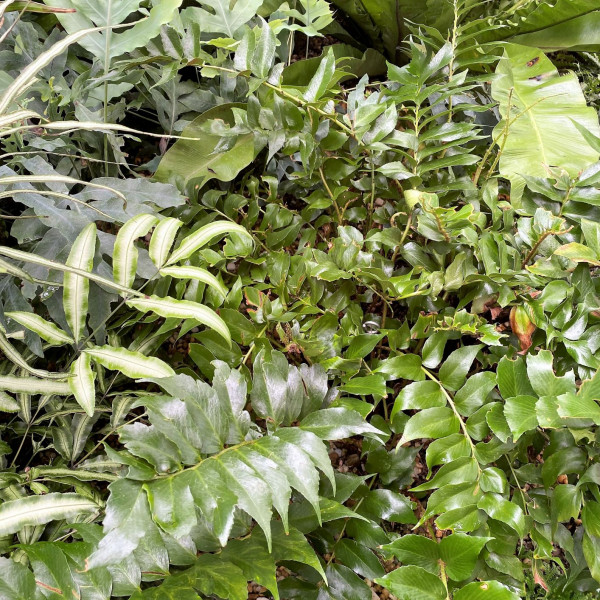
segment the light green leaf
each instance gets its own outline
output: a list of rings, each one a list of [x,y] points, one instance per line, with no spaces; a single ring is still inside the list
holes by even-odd
[[[213,108],[199,116],[183,130],[182,137],[195,139],[179,140],[164,154],[155,175],[156,180],[175,184],[181,191],[192,190],[194,185],[202,186],[213,178],[225,182],[231,181],[246,167],[253,161],[262,147],[257,141],[253,133],[246,133],[238,136],[232,148],[221,152],[217,150],[217,146],[222,139],[219,135],[206,132],[205,124],[211,120],[218,119],[230,124],[234,123],[231,108],[239,106],[234,104],[225,104]],[[167,264],[177,261],[171,260]]]
[[[89,304],[89,280],[85,277],[66,271],[64,275],[63,284],[63,305],[67,322],[72,331],[75,342],[79,342],[85,330],[85,325]],[[92,272],[96,243],[96,223],[90,223],[79,234],[70,251],[66,265],[82,271]]]
[[[447,600],[446,590],[439,577],[418,566],[405,566],[394,570],[384,577],[375,580],[376,583],[385,587],[400,600]]]
[[[235,222],[227,221],[215,221],[199,228],[199,229],[184,238],[178,247],[173,253],[166,264],[170,265],[190,257],[194,253],[202,247],[227,234],[234,233],[252,240],[251,236],[245,228]]]
[[[126,301],[128,305],[142,312],[146,312],[150,311],[160,316],[167,318],[191,319],[209,327],[213,329],[223,337],[230,346],[231,338],[228,327],[225,323],[214,311],[203,305],[192,301],[178,300],[171,298],[162,298],[155,296]]]
[[[454,600],[519,600],[519,596],[497,581],[487,581],[485,582],[475,582],[471,583],[457,591],[454,596]]]
[[[70,370],[72,376],[68,382],[72,392],[79,405],[83,408],[90,417],[94,416],[95,400],[95,374],[91,367],[91,354],[84,352],[72,364]]]
[[[597,253],[587,246],[583,244],[573,242],[562,246],[555,250],[553,254],[565,257],[575,262],[579,263],[581,262],[588,263],[595,266],[600,266],[600,258]]]
[[[572,72],[561,76],[550,60],[538,49],[509,43],[505,48],[505,53],[496,70],[497,75],[492,84],[492,96],[498,102],[503,120],[495,128],[494,137],[503,147],[499,165],[500,174],[516,182],[524,174],[535,177],[547,177],[546,166],[561,167],[572,176],[576,176],[582,169],[598,161],[599,155],[587,142],[574,125],[573,120],[595,135],[600,134],[597,115],[593,108],[588,107],[576,75]],[[511,119],[506,138],[506,119]]]
[[[522,434],[537,427],[538,422],[535,410],[536,408],[537,398],[530,396],[517,396],[506,400],[504,410],[504,415],[513,435],[513,440],[516,442]]]
[[[520,506],[513,502],[507,500],[498,494],[486,493],[479,501],[477,505],[480,509],[484,510],[489,516],[508,525],[512,528],[522,537],[525,535],[525,516]]]
[[[445,564],[446,572],[449,578],[458,581],[462,581],[470,577],[473,573],[479,554],[487,542],[493,539],[489,537],[480,537],[459,533],[455,533],[441,539],[440,546],[440,552],[441,558]]]
[[[464,383],[467,375],[478,352],[482,347],[482,345],[474,345],[470,346],[464,346],[452,352],[444,362],[439,371],[439,379],[445,387],[451,390],[458,390]]]
[[[382,547],[381,550],[385,552],[389,552],[405,565],[414,565],[435,574],[439,573],[440,548],[438,544],[430,539],[420,535],[405,535]]]
[[[191,266],[173,266],[171,267],[164,267],[160,269],[160,274],[164,276],[170,276],[179,279],[191,279],[199,281],[208,285],[211,287],[224,298],[228,292],[226,286],[207,270],[199,267]]]
[[[459,420],[451,409],[446,407],[437,407],[423,410],[412,416],[406,424],[399,445],[406,443],[415,439],[424,439],[445,437],[459,432],[460,428]]]
[[[114,247],[113,262],[113,275],[116,282],[120,285],[127,287],[131,287],[134,281],[137,268],[138,256],[138,251],[134,243],[137,238],[145,236],[158,221],[157,217],[151,214],[139,214],[128,221],[123,225],[117,234]]]
[[[371,434],[377,436],[386,434],[365,421],[359,413],[345,408],[329,408],[314,412],[309,415],[300,423],[299,427],[304,430],[312,432],[320,438],[326,440],[336,440],[343,439],[357,435]]]
[[[542,350],[536,355],[529,355],[527,358],[527,373],[532,387],[539,396],[558,396],[562,394],[571,393],[575,393],[575,377],[573,371],[569,371],[560,377],[556,376],[553,369],[553,357],[551,352],[547,350]]]
[[[173,218],[165,218],[157,224],[152,235],[149,246],[149,254],[151,259],[157,268],[161,268],[165,263],[178,231],[183,224],[180,220]]]
[[[128,377],[136,379],[141,378],[155,378],[170,377],[175,375],[173,369],[163,361],[157,358],[146,356],[139,352],[135,352],[121,348],[115,348],[106,345],[101,347],[97,347],[87,348],[84,352],[89,355],[92,359],[108,369],[120,371]]]
[[[309,83],[305,93],[304,94],[304,99],[308,102],[314,102],[320,99],[325,93],[329,87],[335,73],[335,55],[329,49],[319,64],[319,66]]]
[[[67,519],[72,519],[84,514],[89,514],[98,511],[100,507],[90,499],[75,493],[51,493],[41,496],[31,496],[3,502],[0,506],[0,536],[8,535],[19,531],[24,527],[44,524],[54,520]]]
[[[61,329],[52,322],[47,321],[35,313],[18,311],[6,312],[5,315],[39,335],[44,340],[53,345],[72,344],[74,340]]]

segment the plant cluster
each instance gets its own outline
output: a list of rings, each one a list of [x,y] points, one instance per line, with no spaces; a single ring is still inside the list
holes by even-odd
[[[600,3],[596,0],[419,0],[5,0],[0,3],[0,439],[0,599],[169,600],[272,598],[328,600],[502,600],[595,597],[600,586],[600,284],[600,130],[597,109]]]

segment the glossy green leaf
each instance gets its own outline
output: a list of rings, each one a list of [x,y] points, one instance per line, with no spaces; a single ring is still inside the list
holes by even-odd
[[[386,588],[400,600],[446,600],[447,596],[445,588],[439,577],[417,566],[405,566],[396,569],[384,577],[377,579],[376,582]]]

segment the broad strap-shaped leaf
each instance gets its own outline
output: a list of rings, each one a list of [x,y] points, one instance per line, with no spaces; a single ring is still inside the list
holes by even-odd
[[[192,319],[213,329],[223,337],[230,346],[231,343],[231,336],[228,327],[221,317],[209,308],[201,304],[195,302],[184,300],[178,300],[171,298],[163,298],[155,296],[133,299],[127,301],[127,305],[137,309],[142,312],[152,312],[160,316],[167,318]]]
[[[94,414],[95,402],[95,374],[91,367],[92,356],[88,352],[83,352],[72,364],[70,370],[72,377],[69,378],[68,382],[74,396],[78,403],[86,412],[91,418]]]
[[[89,498],[73,493],[50,493],[42,496],[29,496],[15,500],[6,501],[0,505],[0,535],[7,535],[17,532],[26,526],[45,524],[53,520],[66,519],[72,519],[81,515],[94,513],[99,510],[99,506]]]
[[[212,288],[224,298],[227,295],[228,291],[224,284],[208,271],[200,267],[190,266],[172,266],[170,267],[164,267],[160,269],[160,274],[164,276],[170,276],[177,279],[192,279],[204,283]]]
[[[138,258],[138,250],[134,243],[137,238],[145,236],[158,221],[156,216],[149,214],[139,214],[128,221],[123,225],[117,234],[114,247],[113,262],[113,275],[116,282],[121,285],[127,287],[131,287],[134,281],[137,268]]]
[[[170,265],[190,257],[191,255],[202,247],[212,242],[216,239],[224,235],[233,233],[243,236],[252,240],[251,236],[245,228],[235,222],[225,221],[216,221],[201,227],[197,230],[183,239],[178,247],[169,258],[166,264]]]
[[[520,596],[515,593],[498,581],[487,581],[483,582],[474,582],[467,585],[456,592],[454,596],[454,600],[519,600]]]
[[[21,311],[14,311],[10,312],[6,312],[5,315],[37,334],[48,343],[55,345],[70,344],[74,342],[73,338],[53,323],[45,320],[40,316],[34,313]]]
[[[94,361],[111,370],[118,370],[128,377],[136,379],[151,377],[157,378],[173,376],[175,373],[172,368],[163,361],[154,357],[149,357],[139,352],[130,351],[123,348],[116,348],[106,345],[105,346],[88,348],[83,352],[90,356]]]
[[[69,272],[65,272],[63,282],[63,304],[65,315],[75,341],[79,342],[83,334],[88,310],[89,290],[89,280],[82,276]],[[88,272],[92,271],[96,242],[96,223],[89,223],[78,236],[71,249],[66,264],[71,267]]]
[[[161,268],[165,263],[178,231],[183,224],[180,220],[173,218],[165,218],[158,223],[155,228],[152,235],[149,246],[149,254],[151,259],[157,268]]]
[[[572,73],[560,75],[550,60],[538,49],[509,43],[505,48],[505,53],[497,68],[498,77],[492,82],[492,96],[498,102],[503,120],[495,128],[494,137],[503,148],[500,160],[500,174],[522,184],[521,174],[536,177],[547,177],[546,166],[558,167],[567,171],[571,176],[575,176],[583,169],[598,160],[599,154],[588,143],[574,125],[574,121],[596,135],[600,134],[597,115],[593,108],[588,107],[576,75]]]

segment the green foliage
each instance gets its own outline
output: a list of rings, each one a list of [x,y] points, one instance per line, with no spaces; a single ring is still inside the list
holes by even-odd
[[[0,598],[240,599],[251,597],[371,600],[385,590],[400,600],[456,600],[594,597],[600,581],[600,512],[598,430],[600,423],[599,185],[600,127],[575,74],[564,72],[543,49],[596,50],[598,2],[571,0],[480,3],[460,0],[416,2],[233,0],[229,1],[47,0],[43,3],[4,3],[0,9],[0,139],[2,144],[0,256]]]

